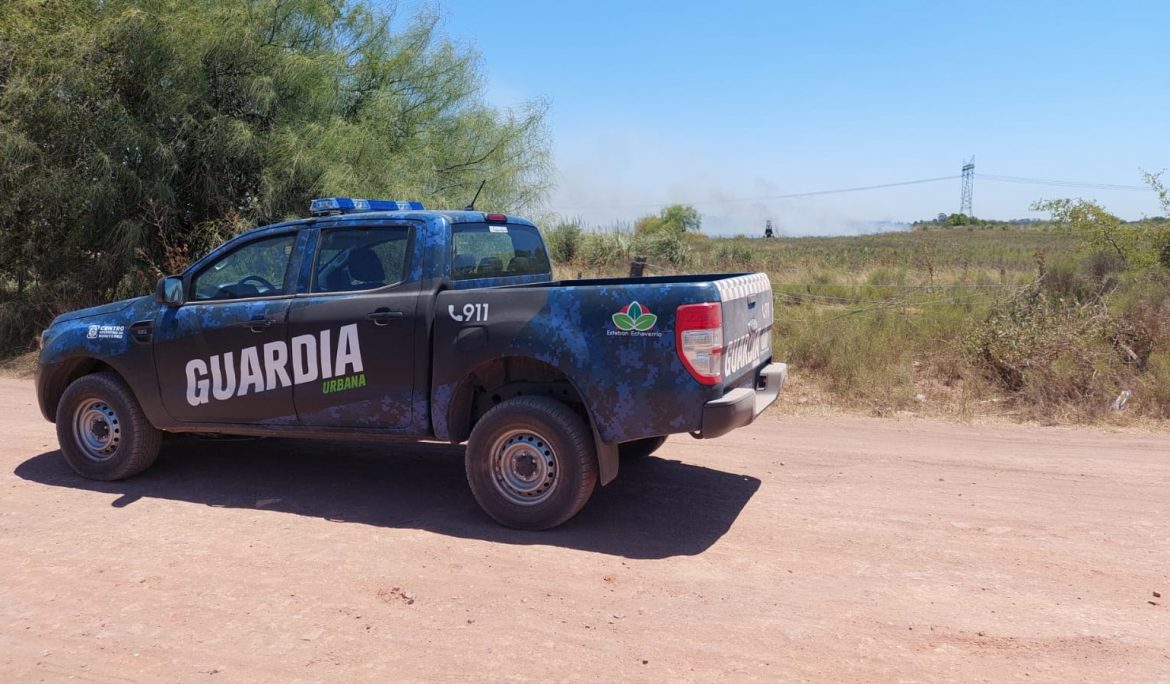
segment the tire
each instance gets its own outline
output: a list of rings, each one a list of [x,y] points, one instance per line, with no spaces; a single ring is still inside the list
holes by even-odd
[[[658,436],[631,441],[619,445],[619,457],[624,460],[635,460],[647,457],[659,449],[666,442],[666,436]]]
[[[122,379],[111,373],[97,373],[81,377],[67,387],[58,405],[56,416],[56,429],[61,450],[71,468],[85,478],[106,481],[118,480],[139,474],[151,466],[158,455],[162,433],[148,421],[132,392]]]
[[[519,529],[540,530],[558,526],[577,514],[592,494],[598,478],[598,463],[591,431],[577,414],[563,403],[544,397],[525,396],[507,400],[490,409],[477,423],[470,435],[465,460],[467,478],[474,496],[483,510],[499,524]]]

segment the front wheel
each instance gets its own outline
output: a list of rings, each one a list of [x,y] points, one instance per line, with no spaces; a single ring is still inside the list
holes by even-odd
[[[78,474],[90,479],[108,481],[126,478],[146,470],[155,460],[160,448],[161,432],[148,421],[129,387],[115,374],[97,373],[80,377],[67,387],[58,405],[56,416],[56,427],[61,450],[67,462]]]
[[[509,399],[492,408],[478,421],[469,438],[466,456],[466,473],[473,494],[484,511],[499,523],[514,528],[535,530],[552,528],[570,519],[582,508],[592,493],[598,479],[598,465],[591,433],[581,418],[565,404],[548,398],[527,396]]]

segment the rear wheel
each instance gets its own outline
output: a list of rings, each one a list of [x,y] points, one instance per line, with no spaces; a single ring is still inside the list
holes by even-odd
[[[666,436],[659,436],[636,440],[620,444],[618,448],[620,458],[626,460],[634,460],[644,458],[652,454],[660,448],[666,442]]]
[[[67,462],[78,474],[90,479],[110,481],[133,476],[147,469],[157,457],[162,435],[147,419],[132,392],[120,378],[110,372],[82,376],[67,387],[58,405],[56,423],[59,444]]]
[[[518,397],[500,403],[487,412],[478,422],[470,435],[466,455],[466,472],[473,494],[484,511],[499,523],[513,528],[539,530],[557,526],[568,520],[582,508],[592,493],[598,477],[598,465],[591,433],[581,418],[565,404],[543,397]]]

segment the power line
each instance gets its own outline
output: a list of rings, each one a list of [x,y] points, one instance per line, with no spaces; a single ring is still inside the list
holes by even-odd
[[[1073,181],[1031,178],[978,173],[978,177],[985,180],[1010,183],[1036,185],[1044,185],[1058,187],[1126,191],[1150,191],[1149,187],[1145,186]]]
[[[889,183],[876,185],[848,188],[797,193],[750,199],[744,201],[757,201],[773,199],[787,199],[856,192],[895,187],[929,183],[955,179],[959,176],[952,175],[942,177]]]
[[[767,196],[744,198],[731,198],[716,200],[687,201],[686,204],[698,205],[709,204],[728,204],[799,198],[856,192],[952,180],[959,179],[959,175],[948,176],[855,187]],[[671,201],[642,203],[605,205],[606,207],[623,208],[656,207],[676,203]],[[573,209],[594,209],[598,205],[579,205],[575,206],[553,207],[560,210]]]
[[[965,206],[969,206],[969,188],[974,177],[989,181],[1018,184],[1051,186],[1065,188],[1149,192],[1149,188],[1144,186],[1034,178],[981,173],[975,174],[972,165],[969,161],[963,168],[963,174],[861,186],[764,196],[702,200],[686,200],[680,203],[695,205],[713,205],[742,204],[764,201],[805,198],[867,191],[963,179],[964,183],[962,199]],[[636,208],[659,207],[681,202],[669,201],[597,205],[578,205],[551,207],[555,211],[607,208]]]

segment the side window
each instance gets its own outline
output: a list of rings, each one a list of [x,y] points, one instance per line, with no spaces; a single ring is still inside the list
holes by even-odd
[[[453,246],[452,277],[457,280],[550,273],[551,268],[543,242],[537,230],[530,226],[475,223],[453,225]]]
[[[349,228],[327,229],[322,235],[316,258],[312,292],[342,292],[374,289],[402,281],[405,275],[408,248],[411,229],[406,226],[389,226],[383,227]]]
[[[283,293],[285,275],[296,238],[295,233],[250,242],[226,255],[194,276],[192,286],[195,301],[242,299],[270,296]]]

